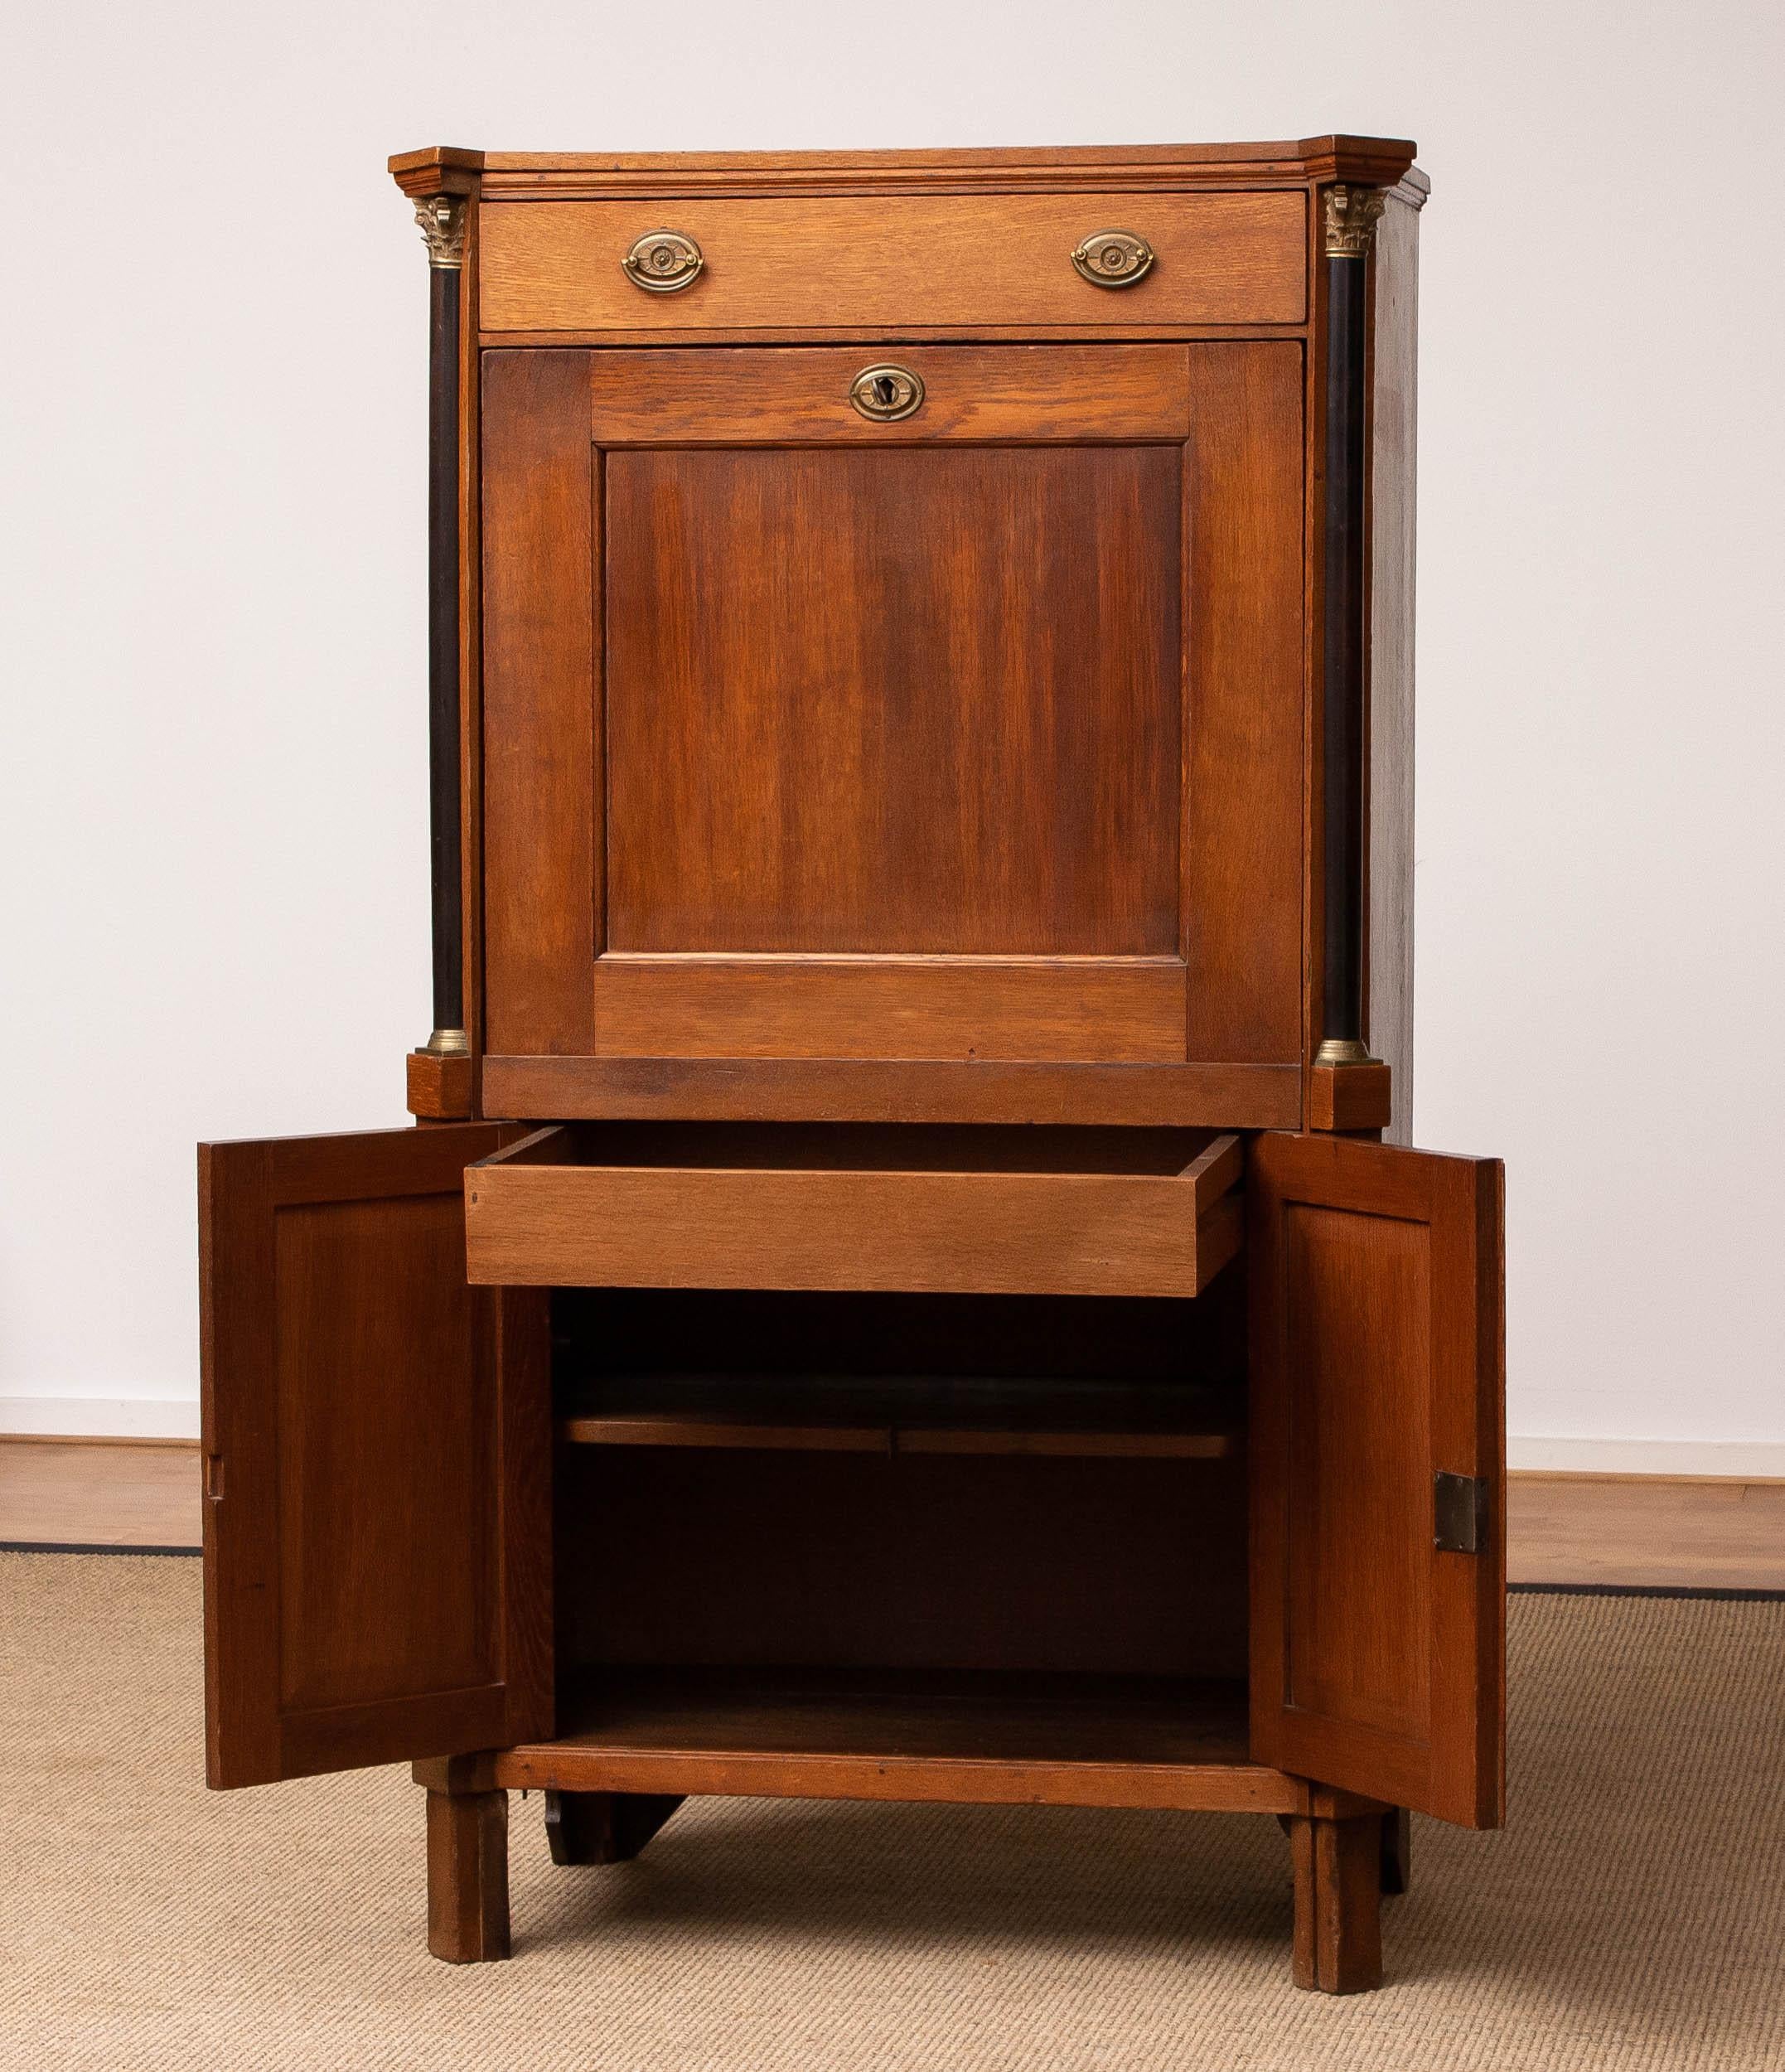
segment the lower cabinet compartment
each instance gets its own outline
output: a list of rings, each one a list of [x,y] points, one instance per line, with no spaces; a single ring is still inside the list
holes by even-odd
[[[1241,1276],[1236,1271],[1199,1300],[566,1290],[554,1297],[558,1738],[500,1759],[505,1780],[560,1789],[683,1791],[1272,1808],[1289,1786],[1246,1756],[1246,1533]]]

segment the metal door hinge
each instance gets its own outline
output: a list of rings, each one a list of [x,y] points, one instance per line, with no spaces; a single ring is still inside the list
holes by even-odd
[[[1488,1484],[1486,1479],[1439,1471],[1434,1475],[1434,1547],[1439,1551],[1472,1554],[1481,1552],[1485,1536],[1488,1507]]]

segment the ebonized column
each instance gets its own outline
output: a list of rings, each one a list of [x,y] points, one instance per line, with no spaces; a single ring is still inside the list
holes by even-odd
[[[1374,230],[1385,205],[1382,193],[1370,188],[1334,186],[1325,191],[1323,225],[1326,306],[1323,558],[1323,1015],[1316,1064],[1332,1066],[1372,1063],[1362,1038],[1366,638],[1366,574],[1368,268]]]
[[[460,197],[442,194],[417,201],[416,215],[429,251],[430,274],[428,517],[428,646],[433,1031],[425,1049],[434,1055],[453,1056],[467,1052],[463,980],[462,849],[460,780],[459,461],[460,292],[465,239],[466,202]]]

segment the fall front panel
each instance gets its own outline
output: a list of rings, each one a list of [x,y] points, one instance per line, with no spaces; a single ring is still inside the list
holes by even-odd
[[[905,423],[870,424],[849,402],[858,351],[773,349],[486,355],[486,1012],[496,1084],[520,1058],[994,1063],[1170,1066],[1206,1059],[1293,1068],[1301,1053],[1301,347],[1288,342],[1252,346],[915,347],[901,351],[926,399]]]

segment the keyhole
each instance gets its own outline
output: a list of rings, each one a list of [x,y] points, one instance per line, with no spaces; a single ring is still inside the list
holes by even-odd
[[[892,377],[886,375],[875,377],[873,386],[874,400],[882,407],[892,407],[898,399],[897,385]]]

